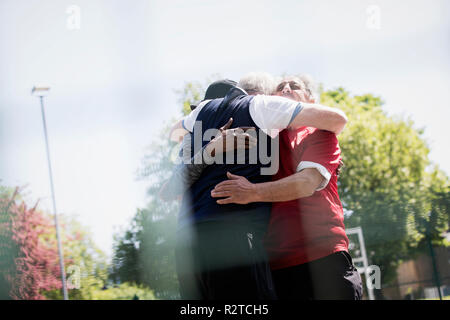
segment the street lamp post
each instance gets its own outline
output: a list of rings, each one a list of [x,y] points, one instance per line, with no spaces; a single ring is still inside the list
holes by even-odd
[[[58,251],[61,273],[61,277],[63,294],[64,300],[68,300],[68,295],[65,274],[62,246],[61,242],[59,226],[57,214],[55,195],[50,157],[48,138],[44,107],[44,103],[43,99],[48,93],[51,87],[39,86],[35,86],[32,90],[32,95],[40,98],[40,101],[42,117],[46,146],[49,174],[53,205],[54,219],[56,232]]]

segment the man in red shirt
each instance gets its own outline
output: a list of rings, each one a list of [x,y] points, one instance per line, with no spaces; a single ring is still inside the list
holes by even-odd
[[[221,204],[235,203],[244,204],[255,202],[273,202],[269,227],[265,240],[265,245],[269,255],[273,278],[277,294],[280,299],[298,299],[305,300],[328,299],[345,299],[356,300],[362,298],[362,282],[348,252],[348,239],[345,232],[343,209],[339,198],[337,186],[338,173],[341,162],[341,153],[338,141],[334,133],[310,127],[303,127],[295,130],[284,129],[280,134],[280,168],[272,182],[253,184],[243,177],[228,173],[229,180],[219,183],[211,193],[211,197],[224,198],[216,201]],[[284,79],[277,87],[276,94],[301,102],[315,103],[310,80],[297,77],[290,77]]]

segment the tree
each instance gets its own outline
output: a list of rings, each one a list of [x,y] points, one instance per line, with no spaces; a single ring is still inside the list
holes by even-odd
[[[115,236],[113,267],[111,278],[115,283],[134,282],[145,285],[153,289],[157,298],[164,299],[179,298],[178,285],[175,268],[175,253],[174,255],[176,222],[179,206],[178,202],[174,201],[169,203],[162,202],[157,196],[162,184],[170,175],[174,166],[174,161],[178,154],[179,145],[168,140],[169,127],[167,126],[156,140],[152,142],[143,158],[142,165],[137,174],[139,179],[145,179],[150,184],[147,191],[148,199],[148,205],[143,209],[138,209],[128,228]],[[203,99],[206,85],[218,79],[220,75],[214,74],[204,84],[197,82],[187,82],[183,89],[175,91],[180,97],[179,101],[182,107],[180,116],[190,113],[190,105],[198,102]]]
[[[11,197],[5,192],[0,199],[0,268],[0,275],[2,286],[2,299],[44,299],[43,292],[50,290],[55,290],[61,287],[59,280],[60,272],[57,253],[55,249],[56,244],[46,240],[52,229],[51,220],[40,211],[36,209],[37,204],[31,209],[22,201],[15,201],[19,191],[17,188]]]
[[[137,285],[128,283],[124,283],[117,286],[103,289],[98,289],[92,292],[92,300],[154,300],[155,298],[154,293],[146,287],[141,285]]]
[[[12,193],[10,189],[2,187],[0,191],[0,299],[62,299],[61,285],[61,277],[54,223],[52,218],[44,212],[37,209],[37,203],[33,208],[29,208],[22,199],[18,188]],[[96,247],[89,232],[74,218],[59,216],[63,251],[70,299],[91,299],[95,297],[95,292],[102,289],[107,283],[107,277],[108,267],[104,253]]]
[[[127,230],[115,237],[112,278],[115,283],[132,282],[148,286],[154,290],[156,297],[162,299],[174,299],[179,297],[174,258],[176,215],[178,211],[178,203],[165,203],[160,201],[157,195],[162,183],[169,175],[174,165],[171,159],[174,152],[177,148],[175,144],[168,141],[162,134],[159,140],[153,143],[143,161],[144,164],[139,173],[140,177],[148,178],[150,185],[148,189],[149,203],[145,209],[138,209],[136,214]]]
[[[322,103],[340,108],[345,111],[349,119],[349,123],[339,139],[345,166],[339,180],[339,193],[344,207],[347,213],[346,227],[362,226],[367,249],[370,254],[370,263],[380,266],[384,284],[389,283],[395,278],[396,268],[402,260],[411,257],[417,252],[419,245],[424,239],[424,229],[420,221],[432,221],[432,232],[436,243],[443,244],[442,234],[449,227],[448,196],[449,178],[435,166],[431,166],[428,157],[429,149],[423,137],[423,130],[414,128],[413,122],[409,119],[404,120],[396,117],[389,117],[382,108],[383,102],[380,98],[369,94],[352,96],[342,88],[321,93]]]
[[[81,224],[73,217],[63,216],[58,217],[61,227],[61,234],[67,281],[69,300],[89,300],[93,299],[95,292],[105,287],[108,283],[108,265],[106,256],[97,246],[93,240],[91,234],[86,227]],[[61,290],[49,290],[43,293],[45,297],[51,299],[63,299]],[[48,237],[47,241],[51,243],[56,242],[54,231]]]
[[[12,287],[10,279],[14,271],[14,258],[17,254],[18,251],[17,246],[12,240],[12,222],[9,216],[4,213],[9,209],[10,203],[6,201],[11,198],[11,191],[0,185],[0,300],[6,300],[11,298],[10,294]]]

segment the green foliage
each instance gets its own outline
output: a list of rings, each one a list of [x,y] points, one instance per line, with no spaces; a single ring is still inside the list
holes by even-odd
[[[157,139],[153,141],[144,156],[141,167],[138,171],[138,178],[148,181],[148,205],[143,209],[138,209],[128,228],[115,236],[113,266],[110,277],[115,283],[132,282],[143,284],[153,289],[157,298],[162,299],[175,299],[179,297],[178,284],[175,269],[175,231],[179,204],[175,201],[169,203],[160,201],[157,195],[163,183],[170,175],[174,166],[174,161],[178,154],[179,145],[168,140],[169,125],[167,126]],[[182,106],[182,114],[186,116],[191,110],[189,105],[198,103],[203,99],[206,88],[208,84],[220,78],[219,74],[213,74],[204,83],[198,82],[186,82],[183,89],[175,91],[180,97],[179,101]]]
[[[71,261],[71,264],[65,266],[67,271],[71,266],[80,268],[81,273],[79,289],[72,288],[69,292],[69,298],[74,299],[94,299],[91,295],[92,288],[101,288],[107,283],[108,275],[108,267],[106,255],[97,247],[92,238],[92,234],[83,226],[73,218],[63,221],[63,234],[68,240],[64,247],[65,260]],[[76,275],[73,270],[68,276],[73,278]]]
[[[0,185],[0,198],[3,199],[11,198],[12,194],[13,196],[14,191],[13,189],[5,187]],[[1,179],[0,181],[1,183]]]
[[[155,300],[155,297],[153,291],[146,287],[142,285],[138,285],[131,283],[122,283],[120,285],[108,288],[100,289],[97,288],[92,290],[90,294],[92,300]]]
[[[108,267],[106,255],[97,247],[92,238],[92,235],[85,226],[81,225],[74,217],[60,216],[61,236],[63,245],[63,249],[66,273],[66,278],[68,282],[68,291],[70,300],[89,300],[93,299],[93,292],[102,288],[107,284],[108,278]],[[53,290],[43,293],[49,299],[63,299],[61,290]],[[54,233],[50,235],[54,238]]]
[[[10,295],[13,288],[11,280],[15,273],[15,259],[20,253],[18,244],[13,239],[13,229],[12,231],[13,220],[9,212],[10,206],[13,204],[11,199],[14,192],[6,187],[0,186],[0,300],[8,300],[12,299]]]
[[[177,90],[176,93],[183,98],[178,101],[182,103],[182,111],[183,115],[187,115],[191,110],[189,105],[195,104],[202,100],[204,96],[203,86],[198,82],[197,81],[193,82],[187,82],[182,90]]]
[[[50,218],[43,212],[36,209],[37,204],[31,208],[22,200],[18,200],[21,191],[17,187],[11,197],[6,192],[0,200],[0,232],[1,236],[0,249],[0,277],[5,288],[1,295],[6,298],[31,300],[44,299],[42,292],[49,290],[57,289],[60,284],[58,280],[60,271],[58,267],[57,252],[53,243],[46,240],[53,229]]]
[[[158,140],[154,141],[144,157],[142,167],[139,171],[139,178],[147,180],[149,184],[148,192],[149,202],[146,208],[138,210],[128,229],[115,236],[113,268],[110,278],[116,283],[127,282],[134,282],[143,284],[153,289],[158,299],[175,299],[179,297],[178,286],[175,269],[175,258],[174,254],[176,218],[178,210],[178,203],[174,202],[170,203],[161,202],[157,196],[163,181],[168,178],[174,165],[172,160],[178,150],[178,145],[168,141],[167,134],[168,130],[164,130]]]
[[[180,105],[182,105],[182,114],[185,115],[189,114],[191,112],[190,105],[195,104],[203,100],[206,89],[209,84],[217,80],[221,79],[220,74],[214,74],[209,77],[206,80],[203,85],[200,81],[185,82],[183,89],[179,90],[175,90],[175,93],[180,97],[179,100]]]
[[[0,296],[4,299],[10,298],[19,299],[62,299],[59,263],[56,236],[53,217],[46,213],[36,209],[37,205],[29,209],[23,201],[19,187],[14,193],[10,188],[0,187],[0,280],[1,288]],[[100,289],[107,283],[107,267],[105,254],[95,246],[91,234],[76,219],[63,216],[59,216],[62,244],[70,299],[92,299],[92,289]]]
[[[404,259],[414,256],[425,236],[424,221],[431,222],[431,233],[436,244],[444,244],[441,234],[449,228],[448,195],[449,179],[436,167],[431,167],[428,157],[429,149],[422,136],[423,130],[415,129],[412,121],[387,116],[382,108],[383,102],[380,98],[369,94],[358,96],[352,96],[342,88],[335,90],[322,92],[321,102],[325,105],[338,107],[345,111],[349,119],[347,127],[339,137],[340,144],[345,165],[339,180],[339,194],[347,214],[346,227],[362,226],[367,249],[370,255],[370,263],[380,266],[384,284],[394,280],[397,265]]]

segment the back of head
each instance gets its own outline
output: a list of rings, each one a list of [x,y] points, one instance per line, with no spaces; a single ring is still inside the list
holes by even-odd
[[[237,85],[236,81],[228,79],[223,79],[215,81],[209,85],[205,93],[204,99],[202,101],[215,99],[220,98],[224,98],[229,91]],[[197,107],[198,103],[197,104],[193,104],[189,107],[193,110]]]
[[[243,76],[238,83],[238,87],[244,89],[248,94],[253,95],[260,94],[269,95],[273,93],[275,89],[276,83],[274,77],[268,73],[262,72],[252,72]]]

